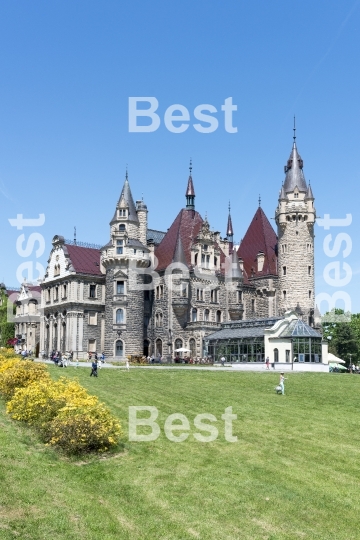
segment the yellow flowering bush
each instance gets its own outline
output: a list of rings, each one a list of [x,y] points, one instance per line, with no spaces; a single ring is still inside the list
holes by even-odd
[[[0,363],[0,392],[5,398],[7,400],[11,399],[17,389],[26,387],[39,380],[50,381],[50,375],[45,365],[24,360],[12,359],[8,359]]]
[[[121,432],[120,423],[113,417],[108,409],[102,404],[86,405],[78,407],[74,406],[67,406],[60,410],[58,415],[49,423],[46,429],[46,439],[49,445],[55,445],[63,449],[66,453],[73,454],[80,454],[85,452],[104,451],[117,444],[119,436]]]
[[[17,358],[19,357],[15,354],[14,349],[10,348],[0,348],[0,362],[1,362],[6,359],[13,358]]]
[[[63,377],[56,381],[52,380],[45,365],[28,361],[9,356],[7,357],[0,356],[0,392],[7,401],[7,412],[16,420],[23,421],[36,427],[45,441],[50,445],[59,447],[69,454],[76,454],[95,451],[104,451],[117,444],[121,431],[120,424],[105,405],[99,402],[98,398],[89,394],[77,381],[69,380]]]

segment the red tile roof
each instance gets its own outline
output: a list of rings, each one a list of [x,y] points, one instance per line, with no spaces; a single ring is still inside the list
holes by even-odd
[[[159,244],[155,250],[155,255],[158,259],[157,271],[164,270],[172,263],[174,256],[178,239],[180,237],[186,260],[188,266],[191,266],[191,248],[194,241],[200,230],[203,220],[198,212],[194,210],[182,209],[168,230],[160,244]]]
[[[252,268],[254,271],[254,276],[277,275],[277,257],[275,251],[277,243],[277,236],[261,207],[259,207],[256,212],[252,221],[242,241],[238,250],[238,255],[243,261],[244,265],[244,269],[248,277],[252,277]],[[256,257],[259,252],[264,252],[265,258],[262,272],[257,272],[257,261]]]
[[[73,245],[65,244],[65,246],[69,254],[71,262],[76,272],[79,273],[94,275],[103,275],[100,269],[100,252],[98,249],[88,248]]]

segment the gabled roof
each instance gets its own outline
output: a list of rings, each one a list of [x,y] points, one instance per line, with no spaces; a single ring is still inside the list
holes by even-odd
[[[98,249],[88,248],[73,245],[65,244],[64,246],[67,250],[73,267],[76,273],[88,274],[93,275],[99,276],[103,275],[100,268],[100,252]]]
[[[277,236],[261,207],[259,207],[256,212],[252,221],[238,249],[238,255],[243,261],[245,271],[249,279],[252,275],[252,268],[254,271],[254,276],[257,277],[267,275],[277,275],[277,259],[275,251],[277,243]],[[257,256],[259,252],[263,252],[265,257],[264,263],[262,271],[257,272]]]
[[[194,210],[182,209],[176,218],[160,243],[155,250],[155,255],[159,261],[156,270],[165,270],[173,261],[175,257],[176,248],[178,244],[178,239],[180,238],[185,259],[188,266],[191,264],[191,248],[194,241],[200,230],[203,220],[198,212]]]

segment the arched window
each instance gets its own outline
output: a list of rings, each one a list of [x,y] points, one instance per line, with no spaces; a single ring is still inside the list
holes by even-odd
[[[194,338],[192,338],[189,340],[190,356],[192,358],[196,357],[196,343]]]
[[[120,308],[116,310],[116,324],[120,324],[124,322],[124,310]]]
[[[204,321],[207,322],[209,321],[210,317],[210,311],[207,309],[205,309],[204,314]]]
[[[115,346],[115,356],[120,357],[122,357],[124,352],[123,341],[121,340],[117,340]]]
[[[157,339],[156,342],[156,356],[162,356],[162,341],[161,339]]]
[[[192,322],[196,322],[197,320],[197,310],[198,309],[194,308],[192,310],[192,319],[191,317]]]
[[[126,229],[125,224],[120,224],[119,226],[119,230],[120,232],[124,232]]]
[[[277,348],[275,348],[274,351],[274,362],[278,362],[279,360],[279,352]]]
[[[175,350],[182,348],[183,348],[183,343],[181,339],[176,339],[175,342]]]
[[[162,327],[163,323],[163,314],[161,312],[157,312],[155,316],[155,326],[158,327]]]
[[[221,323],[221,312],[219,309],[216,313],[216,321],[217,323]]]

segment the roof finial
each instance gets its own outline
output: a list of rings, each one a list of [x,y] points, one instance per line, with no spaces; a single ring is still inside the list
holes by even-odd
[[[190,157],[190,166],[189,164],[190,177],[192,174],[192,160]]]
[[[229,215],[231,211],[231,209],[230,200],[229,201],[228,209],[229,211]]]
[[[294,143],[295,145],[296,137],[296,119],[294,114],[294,125],[293,129],[294,133],[293,137]]]
[[[128,164],[126,164],[126,174],[125,179],[128,180]]]
[[[74,244],[75,246],[77,241],[76,240],[76,226],[74,226]]]
[[[259,200],[258,198],[259,207],[261,207],[261,196],[259,193]]]

